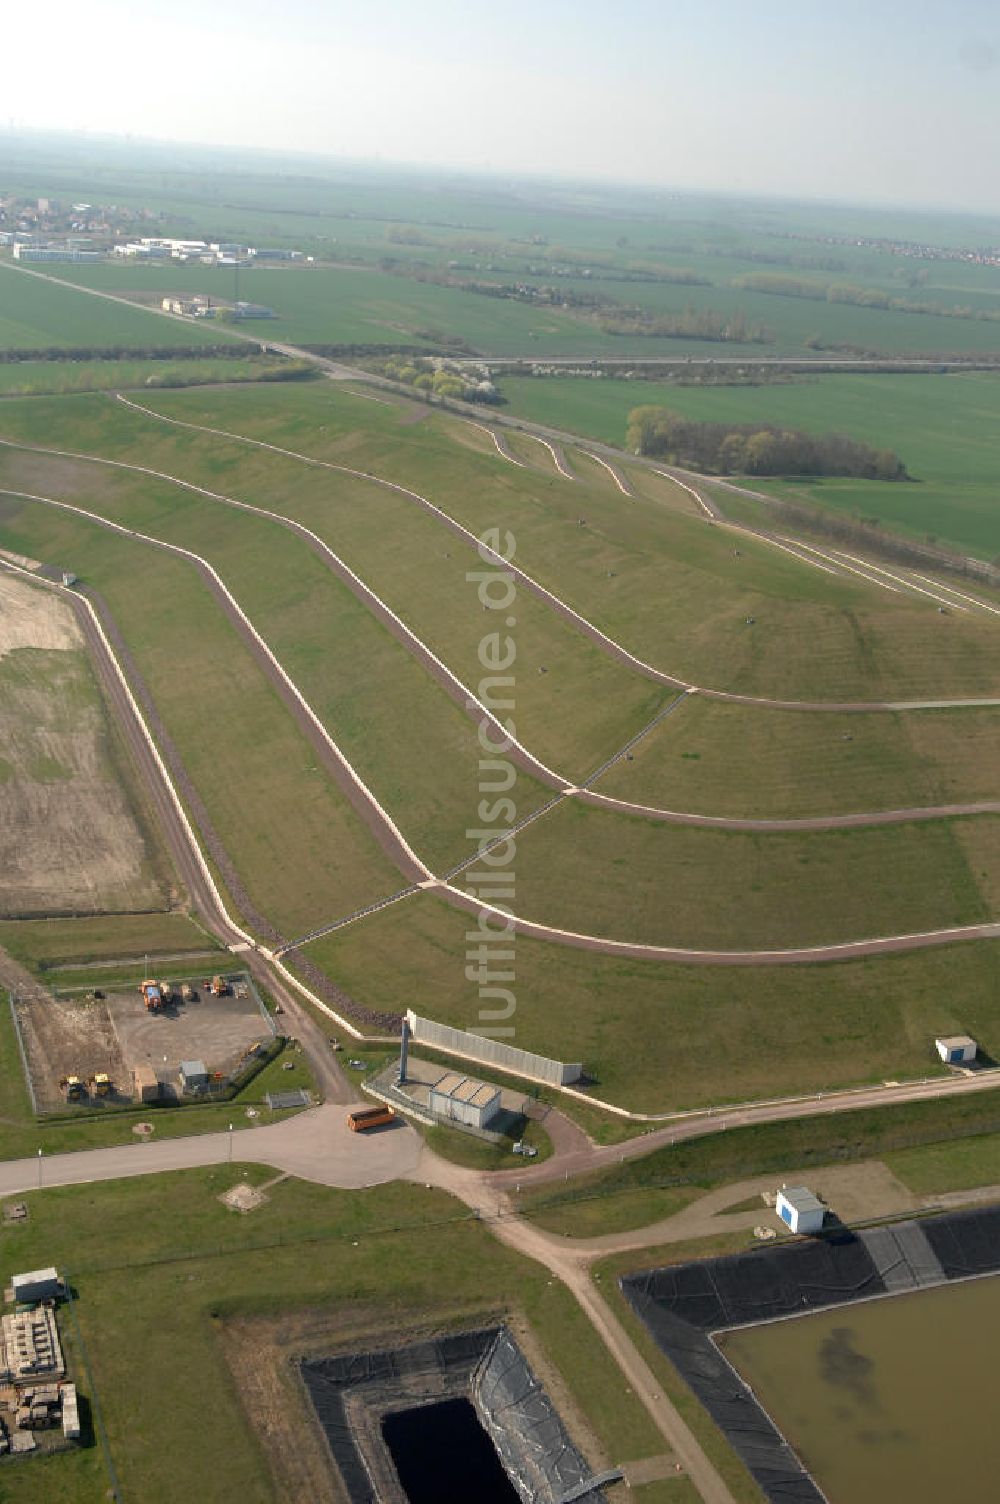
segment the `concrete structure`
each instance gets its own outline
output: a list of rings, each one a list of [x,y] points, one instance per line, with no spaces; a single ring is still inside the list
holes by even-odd
[[[204,1062],[199,1060],[182,1061],[179,1068],[179,1074],[182,1087],[185,1091],[195,1091],[207,1087],[209,1080],[209,1076]]]
[[[807,1187],[784,1187],[778,1192],[775,1205],[775,1212],[787,1226],[791,1232],[806,1234],[820,1231],[823,1225],[826,1208]]]
[[[145,1103],[159,1101],[161,1094],[161,1085],[151,1066],[147,1065],[138,1065],[133,1072],[134,1092],[139,1101]]]
[[[936,1037],[935,1045],[940,1058],[943,1062],[950,1064],[961,1064],[970,1062],[975,1060],[978,1050],[977,1042],[969,1036],[959,1036]]]
[[[62,1403],[62,1424],[64,1437],[75,1440],[81,1437],[77,1394],[75,1384],[70,1383],[63,1386],[61,1395]]]
[[[500,1088],[467,1077],[457,1072],[447,1072],[431,1087],[429,1102],[431,1112],[436,1116],[482,1129],[487,1127],[502,1109]]]
[[[54,1267],[13,1275],[11,1285],[15,1302],[21,1304],[29,1304],[40,1301],[60,1298],[62,1286],[57,1271]]]
[[[0,1332],[2,1336],[2,1356],[0,1360],[0,1383],[22,1383],[38,1378],[62,1378],[65,1370],[54,1313],[50,1306],[40,1306],[31,1310],[4,1315],[0,1321]]]
[[[486,1036],[460,1030],[422,1017],[409,1009],[406,1016],[413,1040],[458,1056],[495,1066],[517,1076],[554,1085],[566,1085],[580,1080],[583,1074],[582,1063],[565,1063],[523,1050]]]

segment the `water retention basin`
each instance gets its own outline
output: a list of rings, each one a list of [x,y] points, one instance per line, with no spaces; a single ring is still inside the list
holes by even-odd
[[[519,1498],[469,1399],[460,1398],[436,1402],[423,1407],[394,1412],[383,1418],[381,1429],[409,1504],[440,1504],[441,1498],[474,1497],[478,1504],[517,1504]]]
[[[426,1500],[475,1498],[478,1504],[553,1504],[569,1496],[586,1504],[602,1504],[604,1495],[586,1459],[572,1442],[552,1401],[533,1373],[509,1330],[503,1325],[473,1331],[455,1332],[399,1347],[302,1360],[299,1369],[329,1447],[344,1492],[352,1504],[422,1504]]]

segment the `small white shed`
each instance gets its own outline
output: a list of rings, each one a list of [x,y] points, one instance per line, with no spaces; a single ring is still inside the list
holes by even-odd
[[[969,1036],[960,1036],[936,1037],[935,1045],[940,1058],[944,1063],[953,1064],[961,1064],[970,1062],[975,1060],[978,1050],[977,1042]]]
[[[775,1211],[791,1232],[807,1234],[820,1231],[823,1225],[826,1209],[822,1202],[806,1187],[784,1187],[776,1194]]]

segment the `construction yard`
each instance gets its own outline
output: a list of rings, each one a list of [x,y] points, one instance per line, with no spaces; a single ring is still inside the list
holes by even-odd
[[[213,996],[200,975],[189,983],[195,995],[188,1001],[172,988],[170,1001],[155,1010],[148,1010],[137,988],[110,990],[98,998],[91,994],[56,997],[40,989],[16,1003],[16,1016],[25,1052],[36,1111],[43,1114],[66,1106],[69,1099],[65,1082],[75,1077],[81,1084],[78,1106],[120,1105],[137,1098],[136,1072],[144,1068],[155,1075],[160,1100],[180,1100],[184,1090],[179,1071],[182,1062],[202,1062],[209,1076],[224,1081],[235,1073],[256,1043],[270,1044],[274,1028],[247,978],[234,978],[226,995]],[[102,1095],[94,1080],[105,1074],[111,1087]]]

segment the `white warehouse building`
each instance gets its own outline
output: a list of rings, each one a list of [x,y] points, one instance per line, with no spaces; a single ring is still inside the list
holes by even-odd
[[[826,1209],[822,1202],[807,1188],[801,1187],[782,1187],[776,1196],[775,1211],[791,1232],[806,1234],[820,1231],[823,1225]]]
[[[464,1076],[457,1072],[447,1072],[430,1088],[429,1105],[432,1113],[436,1116],[477,1128],[486,1128],[501,1110],[501,1095],[500,1088]]]

